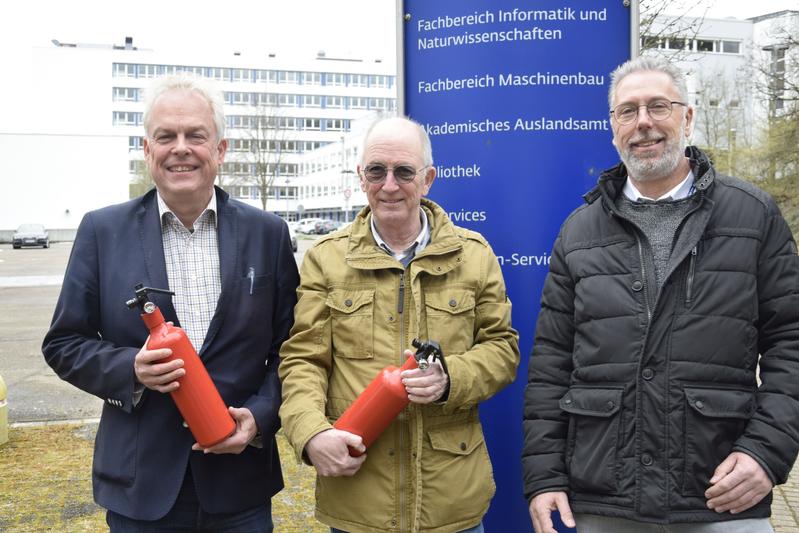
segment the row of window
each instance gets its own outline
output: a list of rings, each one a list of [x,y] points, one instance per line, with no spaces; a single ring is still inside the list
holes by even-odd
[[[658,49],[727,54],[742,54],[741,41],[715,39],[673,37],[664,38],[666,37],[648,36],[646,35],[641,37],[641,45],[642,49]]]
[[[187,72],[195,75],[226,82],[241,82],[339,86],[385,88],[393,88],[395,83],[395,76],[364,74],[253,69],[194,66],[142,64],[128,63],[113,63],[112,72],[114,77],[143,78],[153,78],[183,72]]]
[[[351,120],[347,119],[336,119],[271,116],[235,115],[226,116],[226,127],[233,129],[244,129],[251,130],[259,127],[264,128],[301,131],[339,131],[346,132],[350,131],[351,124]]]
[[[339,131],[346,132],[350,131],[351,123],[349,119],[287,117],[239,115],[226,116],[226,127],[233,129],[252,129],[260,126],[270,128],[301,131]],[[112,123],[116,126],[143,126],[143,113],[131,111],[113,111]]]
[[[307,95],[272,93],[228,92],[224,92],[225,104],[232,105],[286,107],[303,107],[349,109],[363,109],[394,110],[396,104],[394,99],[388,98],[380,98],[322,95]],[[114,87],[112,97],[114,101],[126,101],[137,102],[142,101],[142,90],[138,88]]]
[[[257,143],[260,151],[264,151],[290,153],[301,153],[319,148],[329,143],[317,141],[274,140],[238,139],[228,139],[228,150],[232,152],[251,152]]]
[[[256,163],[244,162],[224,162],[220,168],[220,172],[223,176],[236,177],[253,177],[257,175]],[[294,163],[289,163],[271,164],[266,164],[266,174],[270,176],[293,177],[298,176],[298,164]]]
[[[275,186],[271,188],[268,198],[273,199],[292,199],[322,197],[343,194],[344,187],[342,185],[324,184],[311,184],[299,186]],[[228,179],[240,181],[244,179],[255,177],[255,165],[250,163],[228,163],[223,164],[220,169],[220,174]],[[231,184],[224,187],[226,191],[234,197],[256,199],[260,199],[260,189],[254,185]],[[269,171],[270,175],[277,169],[277,175],[283,177],[296,177],[298,169],[297,164],[280,164],[278,169],[273,165],[269,165]],[[145,171],[145,162],[141,160],[130,160],[129,169],[131,173],[142,175]]]
[[[221,165],[219,171],[220,175],[228,178],[239,179],[256,177],[256,164],[244,162],[226,162]],[[282,177],[294,177],[298,176],[299,165],[294,163],[267,164],[267,174]],[[143,175],[147,172],[146,167],[146,161],[138,159],[133,159],[129,161],[129,170],[132,174],[139,175]]]
[[[259,142],[262,150],[266,151],[290,153],[301,153],[317,149],[329,143],[317,141],[303,141],[285,140],[281,141],[275,140],[263,140],[259,141],[248,139],[228,139],[228,150],[232,152],[251,152],[252,143]],[[143,136],[129,136],[129,151],[139,151],[143,150]]]
[[[223,187],[233,198],[243,198],[255,200],[261,198],[261,192],[259,187],[251,185],[227,185]],[[275,186],[270,188],[268,196],[269,199],[282,199],[286,200],[297,199],[297,187],[291,186]]]
[[[343,155],[339,153],[325,154],[314,158],[303,163],[303,175],[307,175],[325,171],[332,169],[341,171],[343,167],[350,166],[344,163],[358,160],[358,147],[352,147],[347,149]]]

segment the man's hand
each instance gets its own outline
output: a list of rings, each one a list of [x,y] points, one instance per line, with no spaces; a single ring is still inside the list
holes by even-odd
[[[744,511],[755,505],[767,495],[773,487],[773,483],[765,471],[755,459],[745,453],[739,452],[732,452],[716,469],[710,481],[711,486],[705,493],[708,508],[720,513],[728,511],[733,515]]]
[[[423,404],[428,404],[436,401],[440,399],[446,390],[449,382],[449,378],[444,371],[440,362],[437,360],[424,370],[418,368],[404,371],[400,374],[410,401],[414,403]],[[406,359],[414,354],[411,350],[405,350],[404,355]]]
[[[305,450],[311,462],[320,476],[353,476],[359,469],[366,458],[366,454],[356,457],[350,456],[348,445],[361,452],[366,452],[360,436],[344,431],[336,429],[328,429],[313,436],[306,445]]]
[[[575,524],[566,493],[559,490],[559,492],[545,492],[537,495],[531,499],[529,507],[529,513],[536,533],[557,533],[552,521],[551,513],[556,510],[559,511],[562,521],[567,527],[574,528]]]
[[[160,361],[173,354],[171,349],[165,348],[153,350],[147,350],[145,344],[134,358],[134,372],[138,382],[150,389],[163,393],[169,393],[179,388],[179,384],[176,380],[185,375],[184,363],[182,359],[177,359],[167,362]]]
[[[251,412],[248,408],[239,408],[229,407],[228,409],[236,424],[234,432],[226,439],[208,448],[203,448],[197,443],[193,443],[192,450],[198,451],[202,450],[206,454],[210,453],[219,454],[238,454],[242,452],[257,434],[258,429],[254,418]]]

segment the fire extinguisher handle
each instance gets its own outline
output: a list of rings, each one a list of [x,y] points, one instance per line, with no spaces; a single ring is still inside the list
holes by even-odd
[[[419,364],[420,368],[424,369],[426,367],[422,367],[421,360],[427,360],[432,355],[434,360],[439,360],[446,375],[449,375],[444,355],[439,343],[437,341],[413,339],[412,344],[417,350],[414,356]]]

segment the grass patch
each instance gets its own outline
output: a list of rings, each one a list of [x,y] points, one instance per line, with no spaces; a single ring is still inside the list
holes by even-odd
[[[105,511],[93,502],[91,482],[91,467],[94,431],[94,425],[59,424],[47,426],[9,428],[9,442],[0,448],[0,531],[11,533],[46,532],[70,533],[107,531]],[[277,532],[325,532],[329,530],[313,518],[314,506],[314,472],[312,468],[297,463],[285,438],[279,433],[278,440],[286,488],[273,498],[273,518]]]

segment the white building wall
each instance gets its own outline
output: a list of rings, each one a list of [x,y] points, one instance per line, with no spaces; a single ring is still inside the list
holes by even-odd
[[[70,237],[87,211],[128,200],[127,138],[110,135],[22,134],[0,133],[0,151],[3,161],[2,194],[0,198],[0,230],[3,236],[23,223],[40,223],[50,230],[68,230],[58,234]]]

